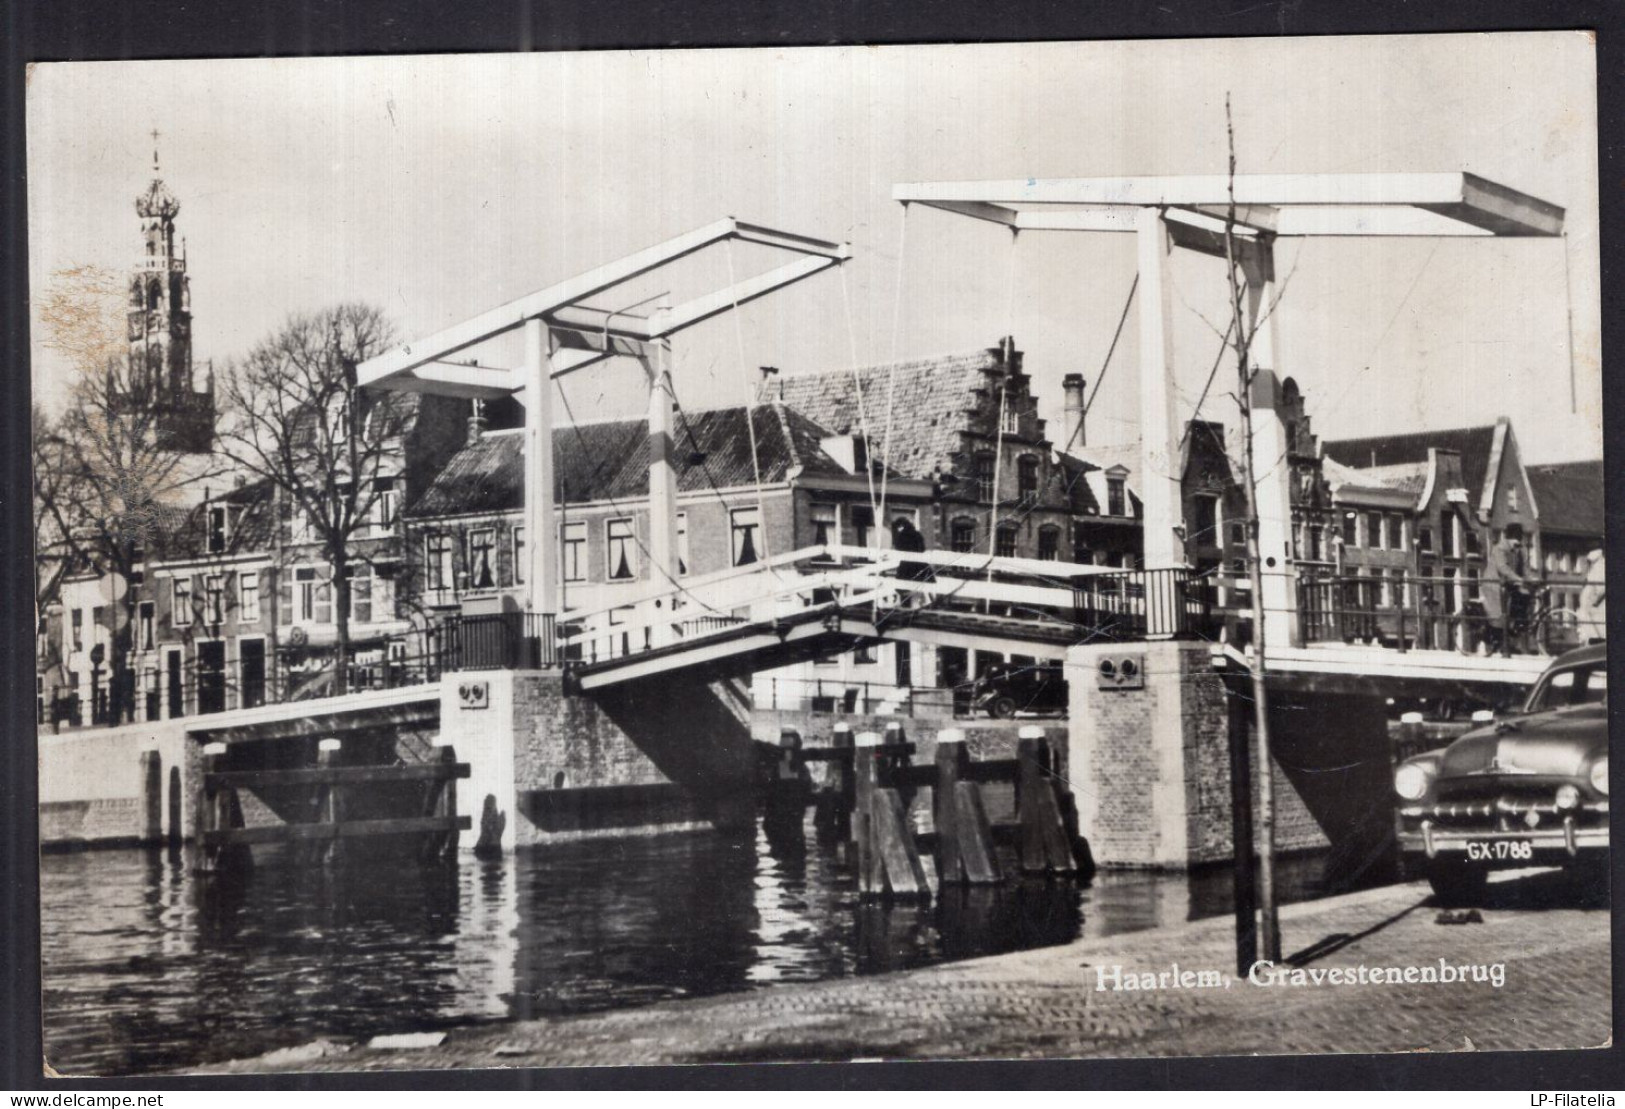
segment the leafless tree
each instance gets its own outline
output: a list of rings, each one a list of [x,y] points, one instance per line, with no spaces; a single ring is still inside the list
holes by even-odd
[[[55,599],[64,573],[93,569],[112,582],[109,675],[112,690],[129,692],[128,663],[136,595],[130,587],[136,567],[150,557],[160,556],[172,522],[184,510],[189,491],[220,472],[216,461],[207,456],[186,455],[167,447],[160,431],[160,415],[134,382],[124,346],[123,292],[117,278],[109,272],[83,266],[55,274],[41,298],[45,346],[65,357],[74,376],[65,410],[55,419],[36,407],[33,424],[37,599],[44,605]],[[130,707],[122,696],[114,701],[115,711]]]
[[[1253,387],[1258,370],[1253,361],[1252,348],[1258,329],[1276,305],[1260,303],[1252,321],[1243,317],[1243,265],[1235,232],[1237,215],[1235,184],[1237,168],[1234,127],[1228,93],[1226,97],[1228,200],[1224,236],[1231,321],[1227,334],[1232,337],[1237,369],[1237,391],[1234,397],[1239,413],[1241,429],[1240,467],[1246,508],[1246,559],[1250,590],[1253,652],[1249,669],[1259,753],[1260,856],[1259,889],[1262,918],[1260,936],[1263,959],[1280,958],[1279,923],[1274,891],[1274,826],[1275,812],[1265,656],[1264,602],[1254,450]],[[1235,845],[1238,860],[1244,857],[1245,845]]]
[[[356,365],[392,344],[395,330],[379,308],[349,302],[309,314],[295,314],[225,374],[221,451],[236,467],[271,482],[295,527],[294,543],[305,532],[330,567],[336,638],[333,681],[336,693],[346,691],[350,640],[351,573],[371,557],[355,543],[368,535],[380,495],[376,482],[399,473],[401,444],[410,411],[410,398],[395,394],[371,394],[357,388]]]

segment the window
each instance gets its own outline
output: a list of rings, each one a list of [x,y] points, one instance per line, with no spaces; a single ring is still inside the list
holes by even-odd
[[[474,589],[493,589],[496,583],[494,562],[495,528],[475,528],[468,533],[467,548],[468,586]]]
[[[1006,434],[1016,434],[1019,430],[1019,421],[1020,415],[1017,409],[1007,403],[1002,406],[1000,428]]]
[[[191,582],[189,578],[177,577],[172,580],[172,623],[176,626],[187,626],[192,623]]]
[[[1251,602],[1251,584],[1246,559],[1238,558],[1230,561],[1229,567],[1232,578],[1231,588],[1233,592],[1233,599],[1236,604],[1247,604]]]
[[[1366,513],[1366,530],[1370,545],[1373,549],[1384,550],[1388,549],[1386,530],[1386,517],[1379,513]]]
[[[83,649],[84,610],[76,608],[71,612],[72,648],[75,652]]]
[[[997,529],[995,554],[1000,557],[1015,557],[1017,542],[1017,529],[1013,526],[1001,526]]]
[[[952,522],[950,532],[950,542],[951,550],[958,553],[972,553],[975,549],[975,525],[973,521],[966,519],[957,519]]]
[[[675,513],[676,539],[678,562],[678,575],[683,576],[689,572],[689,546],[688,517],[686,512]]]
[[[1124,516],[1128,515],[1126,500],[1125,481],[1120,477],[1109,477],[1107,481],[1108,501],[1107,514],[1113,516]]]
[[[1515,486],[1509,486],[1506,492],[1506,506],[1509,513],[1517,513],[1520,509],[1519,493],[1517,487]]]
[[[291,541],[297,543],[311,542],[315,537],[316,533],[316,522],[313,514],[309,507],[303,504],[296,504],[292,511]]]
[[[1481,600],[1480,581],[1480,571],[1475,568],[1469,568],[1466,572],[1467,583],[1466,590],[1466,599],[1475,600]]]
[[[810,507],[813,545],[826,546],[838,543],[838,507],[833,504],[813,503]]]
[[[1060,529],[1053,526],[1044,526],[1038,530],[1037,555],[1038,560],[1057,561],[1059,556]]]
[[[854,434],[852,438],[853,454],[853,473],[862,474],[867,472],[870,466],[869,447],[867,440],[864,436]]]
[[[525,581],[526,561],[524,535],[524,527],[520,525],[515,525],[512,530],[513,562],[513,579],[516,584],[521,584]]]
[[[1023,456],[1018,459],[1018,491],[1021,501],[1025,504],[1031,504],[1037,501],[1039,486],[1038,459],[1032,456]]]
[[[294,622],[326,624],[332,622],[331,583],[327,579],[319,577],[315,567],[302,567],[295,570],[294,601],[295,605]]]
[[[861,547],[869,547],[873,545],[874,519],[874,512],[871,506],[853,506],[850,514],[854,535],[855,545]]]
[[[1342,536],[1343,543],[1347,547],[1358,547],[1358,537],[1357,526],[1358,514],[1350,511],[1344,513],[1341,520]]]
[[[1393,540],[1394,549],[1404,551],[1410,548],[1409,522],[1405,517],[1398,515],[1393,515],[1389,517],[1390,534]]]
[[[1457,589],[1457,582],[1458,570],[1454,568],[1446,568],[1444,572],[1443,595],[1444,610],[1449,613],[1455,613],[1460,611]]]
[[[1192,497],[1192,512],[1189,539],[1192,544],[1205,546],[1217,544],[1220,536],[1219,523],[1219,496],[1203,494]]]
[[[732,546],[732,566],[749,565],[759,561],[763,554],[761,535],[761,516],[759,507],[731,510],[730,515]]]
[[[1433,553],[1433,532],[1431,528],[1423,526],[1418,528],[1417,535],[1417,547],[1420,552]]]
[[[1412,603],[1409,584],[1405,577],[1403,569],[1393,569],[1388,572],[1391,580],[1391,595],[1393,604],[1402,607],[1408,607]]]
[[[1483,552],[1480,533],[1477,527],[1468,525],[1463,530],[1463,534],[1465,553],[1469,556],[1481,556]]]
[[[994,494],[994,483],[996,463],[995,454],[985,451],[976,454],[974,462],[978,499],[982,501],[992,501]]]
[[[877,661],[875,646],[871,643],[866,643],[854,649],[853,658],[854,663],[862,664],[866,663],[871,664]]]
[[[1456,528],[1457,521],[1453,512],[1446,511],[1440,514],[1440,528],[1441,556],[1446,557],[1455,557],[1459,548],[1457,541]]]
[[[606,520],[606,578],[610,581],[628,581],[637,578],[637,555],[633,520],[628,517]]]
[[[561,548],[563,580],[567,582],[583,582],[587,580],[587,524],[583,522],[570,522],[562,525],[561,534]]]
[[[350,408],[347,395],[339,394],[329,404],[327,410],[327,428],[330,441],[335,444],[346,442],[351,432]]]
[[[155,607],[153,602],[145,601],[139,603],[137,622],[137,645],[139,650],[152,650],[155,644]]]
[[[349,602],[349,619],[357,623],[369,623],[374,619],[373,572],[370,565],[352,566],[346,568],[346,575],[350,583]]]
[[[368,520],[374,527],[384,529],[392,528],[397,520],[399,504],[399,496],[394,478],[378,478],[372,482],[373,498],[368,510]]]
[[[223,575],[208,575],[205,579],[205,612],[206,622],[210,624],[221,624],[224,619],[224,604],[225,588]]]
[[[1231,521],[1228,528],[1230,545],[1244,547],[1247,541],[1246,526],[1243,521]],[[1308,537],[1313,544],[1314,529],[1306,529]],[[1311,553],[1310,558],[1318,557]]]
[[[450,537],[438,534],[428,536],[425,541],[426,560],[425,567],[426,587],[431,590],[444,590],[452,587],[454,578],[454,567],[452,543]]]
[[[229,515],[226,505],[213,505],[208,508],[207,533],[207,551],[213,555],[226,552],[229,536]]]
[[[256,570],[239,573],[237,580],[238,586],[238,622],[254,622],[260,618],[259,605],[259,575]]]

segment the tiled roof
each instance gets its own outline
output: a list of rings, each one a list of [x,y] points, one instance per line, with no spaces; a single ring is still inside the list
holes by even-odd
[[[1403,463],[1383,466],[1360,468],[1344,465],[1328,457],[1323,464],[1323,473],[1332,485],[1377,491],[1399,492],[1419,498],[1426,485],[1428,468],[1427,462]]]
[[[1421,432],[1358,439],[1323,441],[1325,456],[1346,466],[1367,471],[1402,464],[1427,463],[1429,447],[1455,451],[1461,455],[1462,472],[1471,503],[1479,503],[1488,471],[1496,429],[1495,424],[1477,427]]]
[[[674,464],[679,492],[753,485],[759,464],[762,483],[783,482],[798,465],[804,474],[844,475],[846,471],[820,445],[825,432],[802,415],[782,405],[768,404],[753,409],[757,462],[753,463],[750,436],[743,407],[685,413],[675,420]],[[648,426],[645,420],[618,420],[556,427],[552,441],[561,497],[566,503],[645,498],[648,492]],[[416,517],[513,510],[523,506],[523,434],[488,434],[456,453],[407,514]]]
[[[867,428],[872,456],[878,460],[886,434],[888,397],[892,419],[888,460],[893,471],[910,478],[931,479],[962,447],[961,433],[966,430],[976,391],[988,388],[988,370],[1000,366],[997,348],[865,367],[787,374],[763,384],[762,397],[779,400],[833,434],[857,433]],[[861,420],[858,400],[861,388],[862,406]]]
[[[1604,469],[1602,460],[1531,466],[1527,472],[1539,513],[1541,528],[1573,534],[1596,536],[1600,543],[1605,533]]]
[[[226,553],[269,551],[272,545],[274,508],[273,483],[268,479],[260,479],[235,488],[192,506],[161,506],[158,525],[161,535],[152,546],[153,557],[164,560],[177,560],[201,557],[207,553],[207,508],[225,504],[231,510]]]
[[[1058,468],[1069,492],[1072,512],[1082,515],[1099,515],[1102,500],[1097,498],[1097,494],[1091,482],[1090,475],[1103,473],[1099,466],[1063,453],[1056,456]],[[1104,498],[1103,487],[1098,497]]]

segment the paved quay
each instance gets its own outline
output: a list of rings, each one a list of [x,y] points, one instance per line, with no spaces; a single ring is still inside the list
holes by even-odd
[[[984,1059],[1581,1048],[1610,1042],[1610,954],[1607,908],[1577,894],[1555,874],[1543,874],[1507,881],[1479,923],[1443,924],[1422,883],[1393,886],[1286,907],[1281,913],[1285,961],[1307,973],[1432,965],[1504,965],[1504,982],[1332,984],[1263,987],[1234,978],[1233,921],[1227,917],[899,973],[658,1004],[612,1013],[451,1030],[439,1047],[389,1051],[327,1042],[203,1069],[207,1073],[895,1059]],[[1179,988],[1180,972],[1214,971],[1231,981],[1216,988]],[[1114,967],[1124,981],[1167,971],[1165,988],[1113,990]]]

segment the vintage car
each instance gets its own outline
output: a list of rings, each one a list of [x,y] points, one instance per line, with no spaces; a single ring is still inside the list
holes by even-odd
[[[973,710],[982,711],[995,718],[1009,718],[1017,713],[1050,714],[1065,713],[1068,700],[1068,685],[1059,666],[1051,664],[1026,665],[996,664],[987,669],[977,680],[971,690],[970,700]]]
[[[1396,770],[1398,838],[1408,872],[1425,874],[1441,902],[1464,906],[1482,898],[1491,869],[1558,865],[1581,869],[1600,883],[1606,881],[1609,811],[1606,646],[1601,644],[1575,649],[1556,660],[1538,680],[1520,712],[1508,714],[1464,734],[1448,746],[1406,759]]]

